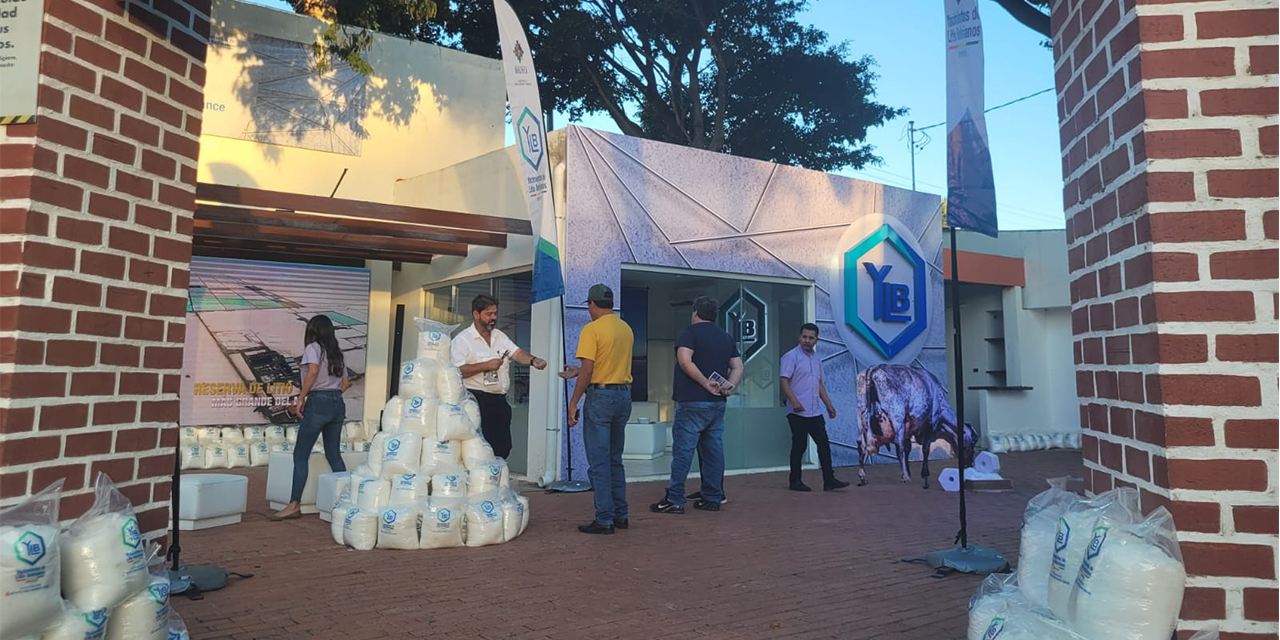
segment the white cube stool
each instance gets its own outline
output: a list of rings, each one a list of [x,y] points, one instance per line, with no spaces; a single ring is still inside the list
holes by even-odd
[[[269,461],[266,495],[270,508],[274,510],[284,509],[290,501],[292,488],[293,460],[293,453],[273,452]],[[317,496],[318,478],[321,474],[330,473],[331,469],[324,454],[311,454],[308,470],[308,478],[304,488],[301,500],[301,512],[307,514],[317,513],[316,500]],[[348,469],[354,469],[366,461],[368,453],[347,453],[342,455],[344,462]]]
[[[625,433],[624,448],[622,458],[626,460],[652,460],[662,456],[665,449],[665,437],[666,425],[656,422],[628,422],[625,427]]]
[[[332,510],[343,490],[349,485],[351,476],[350,472],[331,472],[318,475],[316,495],[316,506],[319,512],[320,519],[331,523],[332,515]]]
[[[247,506],[248,479],[243,476],[227,474],[201,474],[182,475],[180,482],[180,503],[178,507],[179,530],[198,530],[239,523]]]

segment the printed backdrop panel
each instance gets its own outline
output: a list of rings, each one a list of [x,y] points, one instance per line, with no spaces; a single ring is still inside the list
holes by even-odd
[[[370,276],[366,269],[196,257],[192,258],[182,379],[180,425],[187,426],[238,424],[281,424],[299,421],[287,411],[301,387],[300,366],[306,322],[314,315],[325,314],[331,319],[344,354],[351,385],[345,395],[348,420],[359,420],[363,414]]]

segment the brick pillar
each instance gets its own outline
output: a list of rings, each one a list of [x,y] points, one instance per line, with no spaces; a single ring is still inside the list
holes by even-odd
[[[74,519],[92,503],[92,479],[105,470],[134,503],[143,530],[157,537],[165,531],[177,431],[178,401],[205,70],[204,60],[209,30],[210,0],[46,0],[39,82],[39,107],[35,124],[0,126],[0,405],[0,504],[10,504],[62,477],[66,482],[61,517]]]
[[[1051,10],[1064,172],[1077,387],[1081,402],[1086,486],[1096,493],[1120,485],[1140,488],[1145,509],[1166,504],[1174,514],[1189,575],[1179,636],[1217,620],[1226,640],[1277,636],[1277,401],[1277,171],[1277,3],[1273,0],[1203,2],[1172,0],[1057,0]]]

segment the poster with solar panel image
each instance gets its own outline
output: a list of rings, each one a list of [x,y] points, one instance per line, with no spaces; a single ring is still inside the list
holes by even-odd
[[[288,412],[302,386],[300,366],[307,320],[318,314],[329,316],[342,351],[351,385],[344,395],[348,420],[360,420],[363,415],[368,319],[369,273],[367,269],[198,257],[192,259],[182,377],[180,425],[186,426],[278,424],[298,423],[299,418]]]

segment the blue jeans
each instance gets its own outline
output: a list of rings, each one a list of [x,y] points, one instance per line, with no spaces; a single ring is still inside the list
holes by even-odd
[[[334,390],[311,391],[307,397],[293,455],[293,475],[291,497],[291,502],[300,502],[309,473],[309,462],[316,440],[323,436],[324,453],[333,472],[345,472],[345,464],[339,450],[341,442],[342,429],[346,414],[345,402],[340,391]]]
[[[588,389],[583,409],[583,438],[589,465],[588,474],[594,493],[595,520],[604,525],[612,525],[616,521],[628,518],[625,472],[622,461],[626,425],[629,419],[632,407],[630,390],[606,389]]]
[[[685,505],[685,486],[695,448],[699,454],[702,499],[717,504],[723,500],[723,482],[725,463],[723,444],[724,418],[727,403],[720,401],[678,402],[673,427],[673,445],[670,483],[666,493],[667,500],[678,505]]]

